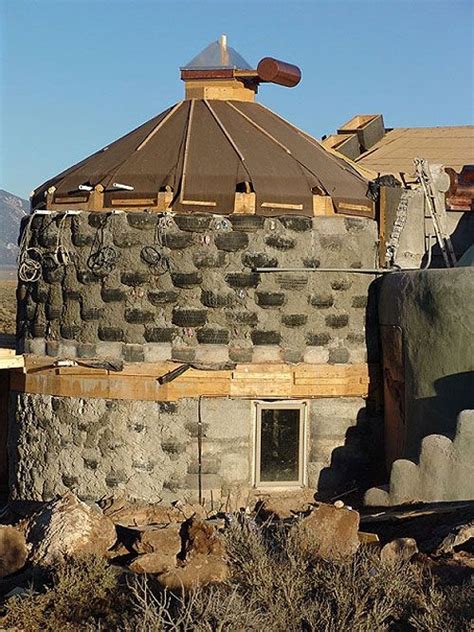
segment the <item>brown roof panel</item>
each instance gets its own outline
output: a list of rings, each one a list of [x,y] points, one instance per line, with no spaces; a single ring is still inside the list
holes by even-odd
[[[115,181],[134,188],[126,194],[126,198],[149,199],[166,186],[171,186],[174,193],[173,210],[186,212],[207,210],[219,213],[233,212],[236,191],[246,181],[256,195],[257,213],[273,214],[287,211],[312,214],[312,198],[314,186],[331,196],[337,206],[342,201],[371,209],[367,193],[369,179],[357,165],[322,147],[320,143],[261,105],[234,101],[193,99],[179,103],[100,151],[43,184],[33,197],[33,208],[44,206],[47,188],[54,185],[61,198],[72,196],[80,184],[103,185],[108,193]]]

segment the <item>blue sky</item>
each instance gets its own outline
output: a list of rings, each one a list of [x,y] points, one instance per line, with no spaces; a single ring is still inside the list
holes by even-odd
[[[177,69],[224,32],[230,43],[252,64],[269,55],[298,64],[303,70],[302,83],[294,89],[263,85],[258,100],[317,137],[329,133],[356,113],[382,112],[387,127],[473,124],[473,0],[218,0],[0,0],[1,39],[0,94],[0,187],[25,197],[40,183],[137,126],[183,97],[183,86]]]

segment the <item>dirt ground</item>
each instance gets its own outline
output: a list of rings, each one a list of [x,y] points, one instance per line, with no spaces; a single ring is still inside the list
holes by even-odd
[[[16,304],[16,280],[0,280],[0,335],[15,335]]]

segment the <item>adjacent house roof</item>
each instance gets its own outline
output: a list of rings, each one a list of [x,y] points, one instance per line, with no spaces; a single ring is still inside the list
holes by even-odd
[[[337,209],[371,212],[372,204],[368,196],[368,179],[363,168],[344,157],[326,149],[316,140],[258,103],[217,100],[193,99],[178,103],[125,136],[41,185],[35,192],[32,202],[32,209],[44,207],[47,190],[54,186],[54,196],[61,197],[63,202],[78,200],[78,194],[87,197],[87,188],[104,187],[105,207],[113,205],[113,195],[146,200],[165,190],[173,192],[173,211],[232,213],[236,191],[254,192],[256,196],[256,213],[268,215],[292,212],[311,215],[313,211],[313,194],[330,195]]]
[[[413,173],[413,160],[417,157],[426,158],[430,163],[439,164],[453,168],[458,171],[465,165],[474,163],[474,126],[454,126],[450,127],[397,128],[387,131],[383,137],[367,151],[356,158],[357,162],[375,171],[387,173]]]

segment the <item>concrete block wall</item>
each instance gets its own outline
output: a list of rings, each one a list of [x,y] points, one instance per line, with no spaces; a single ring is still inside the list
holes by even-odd
[[[198,496],[198,420],[202,421],[202,490],[205,498],[226,499],[245,501],[252,489],[252,468],[255,446],[254,403],[246,399],[217,398],[183,399],[175,403],[54,397],[40,394],[12,393],[10,403],[10,428],[8,442],[11,498],[27,500],[47,500],[71,490],[85,500],[95,501],[105,496],[126,496],[152,502],[187,498],[194,501]],[[366,429],[365,402],[360,398],[325,398],[308,401],[306,460],[309,486],[329,494],[345,489],[369,467],[370,453],[367,446],[370,442]]]
[[[41,252],[41,279],[32,283],[19,283],[18,338],[21,349],[29,353],[59,357],[112,357],[131,362],[174,360],[194,362],[262,362],[357,363],[366,361],[366,305],[371,276],[361,274],[289,272],[256,274],[254,267],[322,267],[373,268],[376,262],[377,223],[370,219],[335,217],[287,217],[179,215],[164,220],[155,214],[140,212],[123,212],[111,215],[84,212],[61,219],[60,215],[35,215],[31,223],[29,245]],[[59,264],[55,255],[58,243],[69,253],[68,265]]]
[[[422,442],[421,453],[418,463],[403,458],[393,462],[388,490],[381,488],[372,488],[367,491],[365,498],[365,505],[398,505],[406,502],[421,501],[431,502],[440,501],[474,500],[474,410],[465,410],[458,415],[456,435],[453,439],[443,435],[434,434],[426,436]]]

